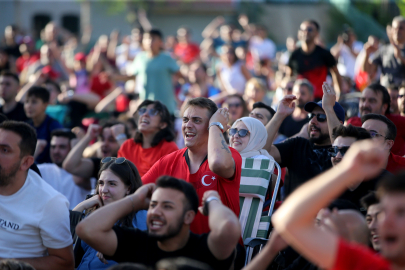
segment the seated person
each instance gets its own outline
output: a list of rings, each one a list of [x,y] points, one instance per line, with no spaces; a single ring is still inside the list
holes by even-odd
[[[133,139],[128,139],[123,143],[118,151],[118,157],[124,157],[133,162],[138,169],[141,177],[162,157],[170,153],[178,150],[177,145],[173,142],[174,138],[173,125],[171,120],[171,116],[165,105],[158,101],[146,100],[140,104],[135,114],[138,119],[138,129]]]
[[[102,165],[100,169],[96,190],[96,194],[92,197],[82,202],[75,207],[72,211],[83,212],[85,209],[88,215],[94,213],[99,208],[121,199],[135,192],[142,184],[142,182],[137,169],[132,162],[123,158],[112,158],[108,157],[102,160]],[[92,248],[79,238],[76,245],[81,245],[79,249],[75,248],[75,263],[78,270],[89,269],[105,269],[117,263],[111,260],[107,261],[96,250]],[[142,210],[129,214],[117,220],[116,225],[122,227],[137,228],[141,230],[146,230],[146,211]]]
[[[57,121],[46,114],[46,109],[48,105],[50,97],[49,91],[42,87],[37,86],[33,86],[28,90],[25,101],[24,105],[24,109],[26,114],[29,119],[28,122],[31,126],[35,128],[37,135],[38,140],[43,140],[46,144],[41,153],[37,153],[36,163],[52,163],[49,152],[50,148],[51,133],[53,130],[63,128],[63,126]]]
[[[211,190],[204,194],[200,211],[209,217],[210,234],[198,235],[190,232],[190,226],[198,210],[199,202],[198,196],[192,184],[169,176],[163,176],[157,180],[156,184],[148,184],[141,187],[133,194],[110,205],[103,207],[79,223],[76,229],[78,236],[93,248],[104,254],[106,258],[121,262],[133,262],[143,264],[154,268],[156,262],[164,258],[183,257],[189,258],[206,263],[214,269],[229,269],[234,259],[235,248],[240,237],[241,230],[237,216],[227,207],[222,204],[218,192]],[[148,233],[137,229],[126,228],[115,225],[116,221],[132,213],[143,209],[148,209],[147,221]]]

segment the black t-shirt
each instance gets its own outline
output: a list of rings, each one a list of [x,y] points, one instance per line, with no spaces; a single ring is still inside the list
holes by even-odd
[[[340,199],[344,199],[349,201],[356,205],[358,208],[358,210],[364,214],[367,212],[367,209],[363,209],[360,203],[360,199],[366,195],[371,191],[375,191],[377,186],[377,183],[382,179],[388,176],[393,175],[388,171],[384,169],[383,169],[381,173],[376,177],[370,180],[368,180],[361,182],[359,186],[355,189],[352,191],[348,189],[338,198]]]
[[[14,109],[6,113],[3,111],[3,107],[1,105],[0,107],[0,113],[6,115],[9,120],[20,121],[26,122],[28,119],[25,113],[23,103],[17,102],[17,103]]]
[[[287,167],[289,172],[289,179],[283,184],[286,197],[300,185],[332,167],[331,159],[328,153],[327,149],[331,147],[330,145],[326,146],[316,146],[308,140],[300,137],[295,137],[275,145],[279,150],[281,158],[281,167]]]
[[[114,256],[105,256],[106,259],[113,260],[117,262],[131,262],[143,264],[149,266],[154,267],[157,262],[162,259],[168,258],[185,257],[208,264],[210,266],[214,269],[222,270],[229,269],[233,261],[234,253],[232,253],[226,260],[220,260],[216,259],[209,249],[207,241],[208,237],[208,234],[197,235],[191,232],[188,242],[182,249],[171,252],[165,252],[159,248],[156,240],[148,236],[148,233],[137,229],[114,226],[113,228],[117,236],[118,242],[116,251]]]
[[[337,64],[336,60],[330,52],[330,51],[323,48],[317,45],[312,52],[308,54],[304,52],[301,48],[296,49],[291,55],[289,59],[288,65],[291,69],[294,75],[298,75],[307,79],[313,84],[314,88],[314,98],[322,98],[323,93],[322,86],[323,83],[326,79],[329,69]]]
[[[101,165],[101,158],[90,158],[93,163],[93,168],[92,177],[95,177],[93,178],[98,179],[98,175]]]
[[[295,121],[290,114],[289,116],[285,118],[281,125],[279,129],[279,133],[286,136],[286,137],[290,137],[300,132],[302,128],[305,124],[309,122],[309,118],[306,118],[299,121]]]

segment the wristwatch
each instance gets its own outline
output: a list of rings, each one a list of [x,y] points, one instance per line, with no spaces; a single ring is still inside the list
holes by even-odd
[[[207,198],[204,203],[203,208],[203,214],[207,216],[208,214],[208,206],[209,202],[213,201],[214,200],[220,201],[220,199],[219,198],[214,196],[211,196]]]
[[[116,141],[119,141],[123,139],[127,139],[127,138],[126,134],[122,133],[120,134],[115,137]]]
[[[224,128],[222,124],[219,122],[214,122],[210,124],[208,128],[208,131],[210,127],[214,125],[218,126],[222,133],[224,132]]]

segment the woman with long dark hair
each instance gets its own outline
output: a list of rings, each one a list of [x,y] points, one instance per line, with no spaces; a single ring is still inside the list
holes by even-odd
[[[106,157],[101,161],[102,165],[98,174],[98,179],[96,187],[96,192],[91,198],[84,201],[77,205],[73,210],[79,212],[87,211],[84,214],[89,215],[94,211],[103,206],[121,199],[130,194],[133,194],[142,184],[141,178],[135,165],[130,161],[124,158]],[[101,253],[99,253],[84,242],[79,239],[75,245],[75,264],[78,270],[93,269],[106,269],[117,262],[112,261],[106,261]],[[146,230],[146,211],[142,210],[131,214],[116,222],[118,226],[137,228],[141,230]]]
[[[172,117],[165,105],[159,101],[144,100],[139,106],[134,116],[138,121],[138,129],[133,139],[126,140],[121,146],[118,152],[118,157],[124,157],[133,162],[138,169],[141,177],[152,167],[154,163],[164,156],[179,149],[178,148],[174,141],[175,135],[174,136]]]

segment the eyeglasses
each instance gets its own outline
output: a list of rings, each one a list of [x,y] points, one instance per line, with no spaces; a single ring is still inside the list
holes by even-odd
[[[229,135],[232,136],[236,135],[236,132],[239,136],[240,137],[244,137],[248,135],[249,134],[250,134],[249,130],[243,129],[237,130],[236,128],[233,128],[229,129]]]
[[[318,122],[325,122],[326,120],[326,114],[319,114],[309,113],[308,116],[309,119],[312,119],[315,115],[316,117]]]
[[[144,108],[140,108],[138,111],[139,115],[143,115],[147,112],[149,116],[156,116],[159,112],[160,111],[154,108],[152,108],[148,110],[147,109],[146,107],[142,107]]]
[[[339,146],[335,146],[328,148],[328,154],[332,157],[336,157],[339,152],[340,152],[342,157],[345,155],[349,148],[349,146],[345,146],[337,147]]]
[[[388,140],[390,139],[382,135],[375,131],[369,131],[370,136],[373,138],[383,137],[384,138],[387,140]]]
[[[243,104],[239,103],[232,103],[234,104],[231,103],[227,105],[229,106],[227,107],[232,108],[233,107],[237,108],[241,106]]]

